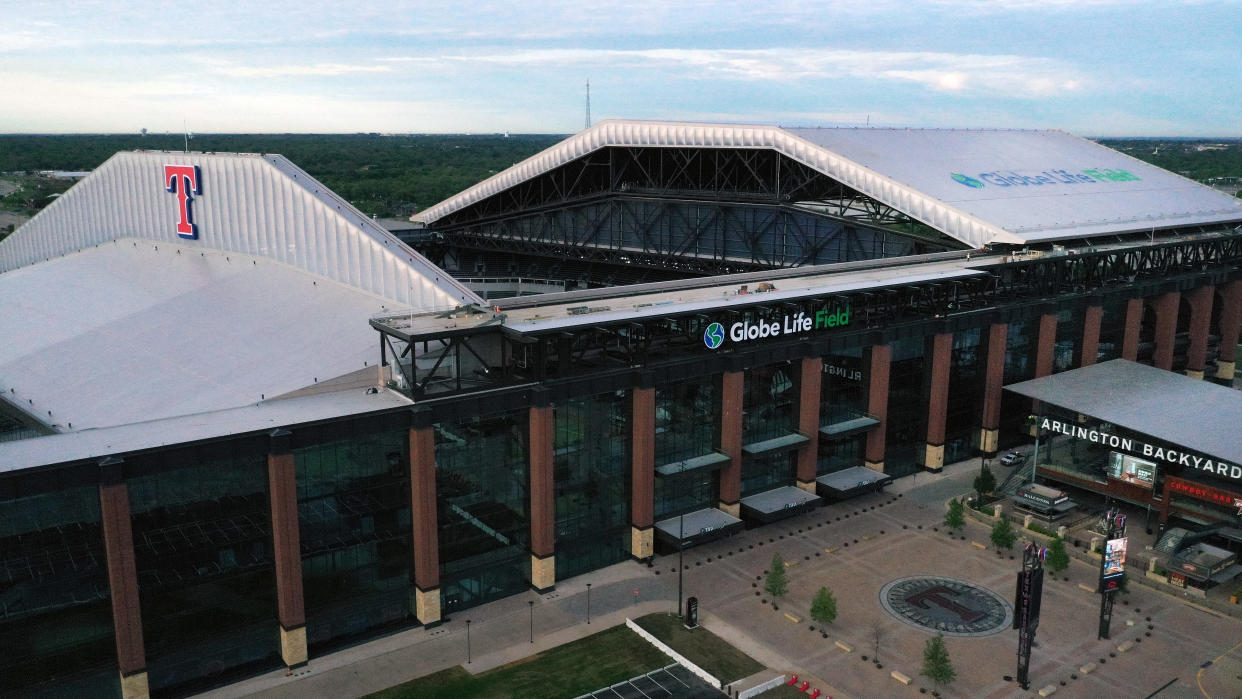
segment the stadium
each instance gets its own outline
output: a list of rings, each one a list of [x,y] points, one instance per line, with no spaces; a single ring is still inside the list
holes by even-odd
[[[118,153],[0,244],[0,485],[0,692],[37,696],[181,694],[276,666],[298,667],[343,644],[414,625],[433,625],[462,610],[613,564],[726,536],[919,472],[1030,441],[1034,435],[1114,432],[1165,456],[1146,487],[1130,461],[1112,477],[1040,462],[1039,478],[1158,509],[1161,526],[1239,526],[1242,451],[1236,440],[1175,433],[1049,381],[1077,372],[1110,391],[1156,379],[1162,396],[1236,416],[1235,365],[1242,315],[1242,201],[1062,131],[831,128],[604,121],[420,213],[400,240],[280,155],[161,152]],[[1069,451],[1082,463],[1105,459],[1093,441]],[[1225,418],[1196,431],[1228,431]]]

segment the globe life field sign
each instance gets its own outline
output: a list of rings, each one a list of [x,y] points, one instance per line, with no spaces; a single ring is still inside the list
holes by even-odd
[[[811,332],[839,328],[850,324],[851,311],[849,306],[835,309],[822,308],[811,315],[801,311],[795,314],[782,316],[780,320],[770,320],[762,319],[741,321],[730,324],[727,328],[722,323],[714,322],[708,325],[704,332],[703,338],[705,346],[709,349],[718,349],[727,341],[735,344],[790,335],[797,335]]]

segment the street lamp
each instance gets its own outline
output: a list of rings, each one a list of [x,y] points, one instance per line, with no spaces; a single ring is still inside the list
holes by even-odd
[[[683,593],[684,551],[684,513],[679,516],[679,536],[678,547],[679,551],[678,570],[678,616],[683,616]]]
[[[533,644],[533,610],[534,600],[528,600],[528,603],[530,611],[530,643]]]
[[[586,583],[587,593],[587,624],[590,625],[590,599],[591,583]]]
[[[468,664],[472,663],[471,647],[470,632],[470,628],[471,620],[467,619],[466,621],[467,641],[467,646]]]

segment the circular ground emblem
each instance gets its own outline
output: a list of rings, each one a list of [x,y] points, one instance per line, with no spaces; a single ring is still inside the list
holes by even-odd
[[[987,636],[1011,627],[1012,611],[1010,604],[993,592],[970,582],[950,578],[929,576],[917,576],[898,579],[886,584],[880,591],[880,602],[889,613],[906,623],[950,636]]]

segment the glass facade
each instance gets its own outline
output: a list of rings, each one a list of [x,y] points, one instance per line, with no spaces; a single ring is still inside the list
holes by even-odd
[[[821,427],[858,418],[866,414],[868,378],[863,370],[862,347],[856,347],[824,355],[821,387],[820,422]],[[865,435],[856,435],[838,439],[830,439],[820,434],[817,464],[817,476],[864,464]]]
[[[917,469],[926,440],[927,392],[924,362],[925,345],[930,345],[931,338],[919,337],[904,338],[891,343],[892,351],[887,421],[887,439],[884,461],[884,472],[895,477],[913,474]]]
[[[242,447],[235,452],[174,455],[170,462],[179,465],[189,460],[193,465],[164,469],[129,479],[134,547],[144,630],[149,684],[153,691],[205,686],[241,672],[276,666],[280,661],[267,487],[266,454],[258,450],[249,454]]]
[[[1058,312],[1053,357],[1052,373],[1057,373],[1081,366],[1081,358],[1083,330],[1083,311],[1066,309]]]
[[[1120,357],[1124,333],[1125,317],[1127,304],[1123,301],[1114,301],[1103,304],[1101,315],[1101,326],[1096,361],[1103,362]]]
[[[407,430],[368,431],[352,424],[353,434],[294,450],[295,457],[308,643],[312,652],[414,621],[412,607],[412,557]]]
[[[556,574],[558,578],[567,578],[626,559],[629,530],[629,471],[628,442],[630,399],[628,392],[617,391],[584,398],[570,399],[554,405],[554,463],[556,530]]]
[[[1003,385],[1034,378],[1034,366],[1038,318],[1033,318],[1028,320],[1014,320],[1008,324]],[[1003,394],[1001,405],[999,445],[1002,449],[1030,441],[1029,434],[1024,428],[1025,421],[1031,410],[1031,401],[1020,396]]]
[[[442,606],[445,615],[526,589],[530,525],[528,509],[528,447],[527,410],[435,424],[437,508]]]
[[[743,403],[743,443],[748,444],[790,435],[795,432],[795,413],[798,393],[793,364],[789,362],[782,362],[746,370]],[[794,481],[794,453],[787,450],[754,455],[744,455],[741,472],[741,495],[744,497],[785,485],[792,485]]]
[[[980,363],[982,352],[981,342],[982,330],[975,328],[954,333],[951,360],[948,398],[946,406],[944,461],[945,465],[969,458],[975,453],[975,438],[980,420],[980,405],[983,392],[983,376]]]
[[[719,443],[719,382],[715,380],[692,380],[655,388],[655,466],[711,454]],[[716,506],[718,472],[711,469],[699,469],[694,471],[663,477],[657,473],[654,484],[654,515],[657,520],[696,510]]]
[[[0,501],[0,650],[0,695],[61,697],[120,696],[112,618],[100,520],[99,488],[90,484]]]

